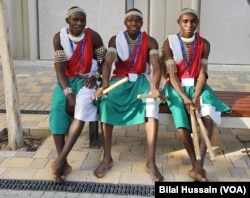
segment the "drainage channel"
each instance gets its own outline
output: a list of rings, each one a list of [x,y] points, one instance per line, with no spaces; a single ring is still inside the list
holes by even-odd
[[[0,179],[0,189],[9,190],[15,190],[38,191],[56,191],[74,193],[83,193],[104,194],[127,195],[133,195],[149,197],[154,197],[154,186],[146,185],[142,185],[120,184],[103,183],[85,182],[80,182],[66,181],[61,184],[58,184],[52,181],[42,180],[24,180],[4,179]]]
[[[50,112],[51,111],[43,110],[20,110],[20,113],[23,114],[41,114],[41,115],[45,114],[49,114]],[[0,109],[0,113],[6,113],[6,110],[4,109]]]

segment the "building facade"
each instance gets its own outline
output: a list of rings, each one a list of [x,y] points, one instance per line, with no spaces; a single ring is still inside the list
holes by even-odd
[[[67,25],[65,21],[65,16],[68,9],[73,6],[77,5],[84,8],[87,13],[87,26],[99,32],[104,40],[106,46],[110,37],[120,30],[125,29],[123,22],[124,20],[124,14],[126,10],[132,7],[138,8],[143,12],[144,20],[143,29],[158,40],[160,50],[166,35],[178,33],[178,29],[176,18],[179,11],[183,8],[190,7],[198,11],[200,16],[200,24],[198,30],[211,44],[211,51],[209,63],[214,64],[243,64],[250,65],[250,9],[249,0],[211,0],[207,1],[203,0],[69,0],[6,0],[7,6],[11,51],[15,60],[53,60],[53,45],[52,40],[55,33],[59,31],[62,27]]]

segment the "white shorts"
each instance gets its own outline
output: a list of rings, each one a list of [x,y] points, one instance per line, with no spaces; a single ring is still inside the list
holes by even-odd
[[[75,118],[79,120],[87,122],[96,121],[97,119],[97,108],[93,103],[92,96],[95,94],[96,90],[97,89],[89,89],[84,86],[83,88],[79,90],[78,94],[76,96],[76,101],[74,117]]]
[[[159,120],[159,106],[161,102],[160,99],[156,99],[156,100],[153,98],[147,98],[146,101],[146,117],[151,117],[156,119]]]
[[[151,117],[156,119],[159,120],[159,106],[161,102],[159,98],[156,99],[152,98],[147,98],[146,101],[146,117]],[[150,84],[151,86],[152,84],[152,79],[150,75],[146,74],[145,75]],[[147,65],[147,70],[150,71],[150,67],[151,66]],[[150,91],[149,95],[151,93]]]

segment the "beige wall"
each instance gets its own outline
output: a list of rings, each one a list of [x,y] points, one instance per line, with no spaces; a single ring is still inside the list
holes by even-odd
[[[154,0],[150,1],[149,12],[150,17],[149,20],[149,31],[151,35],[157,39],[159,46],[159,50],[163,45],[163,43],[167,35],[171,34],[175,34],[179,32],[179,28],[177,24],[177,16],[181,9],[188,7],[192,8],[198,11],[199,13],[200,0],[161,0],[153,1]]]
[[[38,0],[39,22],[39,32],[40,54],[40,59],[49,59],[53,58],[53,48],[52,43],[53,35],[60,30],[63,26],[67,26],[65,21],[65,17],[67,10],[71,7],[76,5],[82,7],[86,10],[87,14],[87,26],[97,31],[102,37],[106,46],[108,45],[108,42],[111,36],[117,33],[117,31],[125,29],[123,23],[124,19],[125,7],[125,0],[84,0],[70,0],[72,1],[64,0]],[[147,4],[145,0],[135,0],[135,7],[137,6],[142,12],[146,13],[147,9]],[[146,22],[143,28],[146,29],[147,27],[147,18],[145,18]],[[147,14],[144,15],[147,16]]]
[[[199,29],[202,35],[210,41],[211,45],[211,52],[209,60],[210,63],[227,64],[250,64],[250,7],[247,3],[247,0],[206,0],[134,0],[134,6],[142,11],[144,16],[144,22],[143,29],[157,39],[160,49],[164,40],[167,35],[177,33],[179,29],[176,22],[176,17],[179,11],[185,7],[191,7],[199,11],[201,19]],[[107,45],[109,38],[119,30],[124,30],[123,20],[125,9],[125,0],[7,0],[7,6],[11,49],[14,59],[41,60],[51,60],[53,57],[53,47],[52,43],[53,35],[62,27],[67,25],[64,20],[67,9],[75,4],[84,7],[87,12],[87,26],[96,30],[102,35],[105,45]]]
[[[210,0],[208,1],[202,1],[201,8],[201,12],[200,31],[204,37],[210,41],[211,45],[211,51],[209,61],[210,63],[229,64],[246,64],[250,65],[250,6],[247,2],[247,0]]]

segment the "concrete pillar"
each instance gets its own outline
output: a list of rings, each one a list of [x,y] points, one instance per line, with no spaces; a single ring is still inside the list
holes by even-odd
[[[200,0],[192,0],[191,3],[191,8],[199,12],[200,10]]]
[[[37,0],[28,0],[27,4],[28,22],[29,22],[28,27],[28,34],[25,34],[29,36],[28,41],[29,45],[29,59],[31,60],[35,60],[39,59],[39,54],[38,35],[38,5]]]
[[[156,1],[150,1],[149,8],[149,34],[157,40],[159,45],[159,51],[161,48],[165,37],[166,23],[166,0],[158,0]]]

